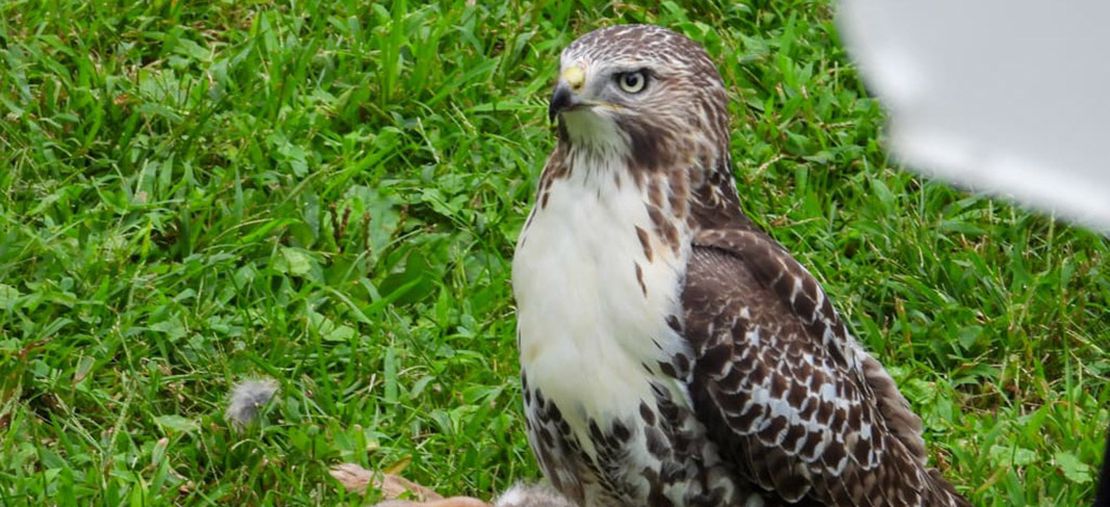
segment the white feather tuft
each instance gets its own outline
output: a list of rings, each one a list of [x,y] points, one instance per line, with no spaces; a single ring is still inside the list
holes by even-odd
[[[494,507],[574,507],[571,502],[550,487],[534,484],[529,485],[517,484],[499,496],[494,503]]]
[[[244,380],[235,385],[230,393],[228,406],[224,416],[236,428],[241,429],[253,422],[257,416],[260,408],[270,401],[278,389],[278,384],[275,380],[267,378],[251,379]]]

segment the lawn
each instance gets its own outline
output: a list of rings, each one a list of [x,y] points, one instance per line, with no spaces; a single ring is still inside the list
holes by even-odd
[[[733,153],[743,208],[818,275],[860,339],[890,370],[924,422],[932,461],[977,505],[1079,505],[1090,501],[1110,411],[1110,245],[1101,236],[906,172],[882,151],[883,110],[868,96],[839,41],[829,4],[819,1],[571,5],[567,2],[358,2],[354,1],[246,2],[11,0],[0,3],[0,464],[0,504],[120,505],[214,504],[359,505],[373,499],[343,492],[326,471],[341,461],[394,470],[448,493],[486,495],[537,472],[523,433],[509,270],[512,249],[554,134],[544,115],[561,48],[586,30],[618,22],[650,22],[676,28],[704,44],[718,63],[731,95]],[[257,424],[237,432],[223,417],[228,392],[237,381],[273,377],[281,388]]]

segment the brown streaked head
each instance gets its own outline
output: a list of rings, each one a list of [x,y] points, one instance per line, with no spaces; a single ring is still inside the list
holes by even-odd
[[[719,158],[728,148],[728,128],[727,97],[718,71],[703,48],[685,36],[661,27],[646,25],[622,25],[595,30],[574,41],[562,52],[560,76],[549,105],[549,119],[560,122],[561,140],[580,147],[597,150],[624,150],[639,164],[656,165],[678,162],[667,157],[666,152],[714,151],[709,158]]]

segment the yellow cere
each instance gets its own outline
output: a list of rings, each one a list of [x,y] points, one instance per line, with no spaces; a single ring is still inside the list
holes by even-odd
[[[572,65],[561,72],[561,79],[567,83],[571,88],[577,91],[584,84],[585,78],[585,71],[580,65]]]

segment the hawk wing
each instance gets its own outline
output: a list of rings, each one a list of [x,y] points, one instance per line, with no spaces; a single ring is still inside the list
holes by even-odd
[[[682,298],[686,333],[697,358],[689,386],[695,409],[724,456],[747,479],[789,502],[812,501],[832,505],[968,505],[936,471],[927,469],[920,422],[881,365],[856,344],[812,275],[766,234],[742,223],[740,229],[704,230],[695,236]]]

